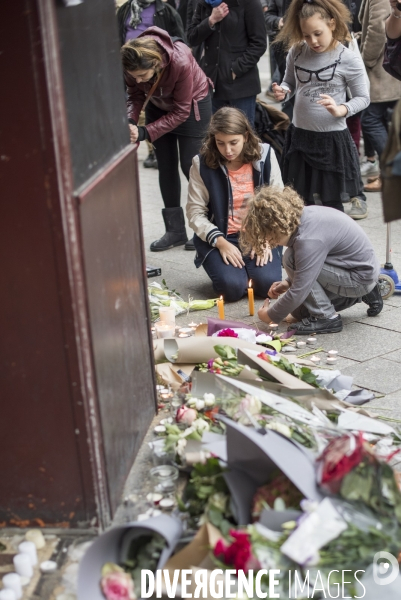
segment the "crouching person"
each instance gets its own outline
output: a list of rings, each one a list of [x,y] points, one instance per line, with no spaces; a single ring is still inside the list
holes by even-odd
[[[260,319],[266,323],[279,322],[291,314],[290,321],[295,323],[288,328],[295,329],[297,334],[306,335],[317,333],[334,333],[342,330],[342,320],[339,312],[361,301],[369,306],[367,313],[370,317],[381,313],[383,303],[378,286],[379,264],[367,235],[349,216],[332,208],[321,206],[304,206],[303,201],[293,189],[287,187],[283,190],[265,186],[251,199],[241,235],[241,242],[245,251],[252,247],[259,253],[267,241],[273,249],[277,245],[287,246],[282,262],[287,273],[287,279],[273,283],[267,296],[277,300],[272,306],[268,297],[258,312]]]
[[[239,301],[246,293],[250,278],[256,295],[265,298],[272,283],[282,276],[281,265],[281,246],[271,249],[268,244],[259,244],[257,253],[252,247],[247,254],[242,253],[239,244],[239,234],[243,220],[256,187],[271,183],[279,188],[283,187],[280,169],[274,152],[269,146],[258,139],[244,113],[234,107],[223,107],[213,115],[199,155],[193,159],[190,173],[186,211],[189,224],[194,231],[194,243],[196,251],[195,267],[203,266],[212,282],[215,293],[223,296],[226,302]]]

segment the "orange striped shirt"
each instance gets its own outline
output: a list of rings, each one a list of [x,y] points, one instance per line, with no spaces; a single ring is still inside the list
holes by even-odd
[[[248,163],[243,165],[241,168],[235,171],[228,171],[233,195],[233,214],[229,210],[228,227],[228,234],[238,233],[241,227],[242,222],[248,210],[248,201],[254,192],[254,186],[252,164]]]

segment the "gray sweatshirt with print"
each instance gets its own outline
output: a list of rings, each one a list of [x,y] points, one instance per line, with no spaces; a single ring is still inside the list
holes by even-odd
[[[310,49],[307,43],[291,47],[287,59],[286,70],[282,86],[296,93],[293,122],[296,127],[307,130],[323,132],[346,129],[346,117],[334,117],[322,106],[316,103],[320,98],[320,94],[328,94],[334,99],[337,105],[344,104],[348,110],[347,117],[354,115],[368,106],[370,102],[369,92],[365,68],[361,57],[340,43],[334,49],[321,53],[317,53]],[[346,95],[347,87],[353,98],[346,102]]]
[[[267,310],[269,318],[274,322],[279,322],[304,302],[321,271],[324,263],[349,271],[352,279],[357,283],[361,283],[372,289],[379,276],[380,266],[369,238],[359,225],[349,216],[335,209],[321,206],[307,206],[303,210],[299,226],[288,242],[288,246],[293,249],[295,265],[295,271],[294,278],[288,291],[276,301],[272,307]]]

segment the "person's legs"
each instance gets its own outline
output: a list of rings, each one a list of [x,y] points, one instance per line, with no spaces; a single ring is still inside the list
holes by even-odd
[[[183,172],[187,180],[189,180],[189,174],[193,159],[199,152],[202,144],[203,138],[198,137],[178,136],[178,142],[180,161],[180,165]]]
[[[382,102],[378,103],[372,103],[362,112],[361,121],[363,135],[369,146],[374,149],[380,158],[386,143],[388,134],[387,129],[387,109],[391,107],[394,103],[392,102]]]
[[[181,189],[178,161],[178,146],[176,133],[167,133],[155,141],[154,144],[159,167],[159,183],[162,196],[165,207],[162,211],[166,232],[162,237],[154,242],[150,246],[150,250],[156,252],[163,251],[173,247],[184,245],[188,240],[186,232],[184,214],[180,205]]]
[[[249,97],[234,99],[230,99],[229,104],[245,113],[252,127],[254,126],[256,106],[256,96],[249,96]]]
[[[351,278],[351,272],[325,263],[317,279],[311,287],[310,292],[302,305],[293,311],[293,316],[300,318],[311,317],[324,323],[329,321],[335,317],[337,310],[343,310],[351,306],[362,299],[366,303],[370,305],[376,302],[380,303],[379,298],[373,297],[376,286],[372,290],[372,286],[358,283]],[[284,267],[290,280],[293,280],[295,271],[294,254],[292,248],[287,248],[283,258]],[[382,307],[374,307],[377,309],[371,316],[378,314]]]
[[[226,265],[223,260],[217,248],[210,252],[202,265],[212,282],[214,291],[219,296],[223,296],[224,302],[235,302],[241,299],[246,293],[248,285],[248,277],[246,269],[235,267],[230,264]]]
[[[251,260],[249,256],[244,256],[245,267],[249,278],[252,282],[252,286],[256,296],[265,299],[270,288],[273,283],[282,279],[282,247],[272,249],[273,261],[263,266],[256,266],[256,259]]]
[[[218,110],[224,106],[225,106],[229,105],[229,101],[221,99],[217,99],[213,94],[212,101],[212,113],[214,114]]]
[[[181,185],[179,171],[179,163],[178,150],[177,135],[173,133],[166,133],[153,143],[155,150],[159,168],[159,185],[163,201],[166,208],[180,207],[181,189]]]

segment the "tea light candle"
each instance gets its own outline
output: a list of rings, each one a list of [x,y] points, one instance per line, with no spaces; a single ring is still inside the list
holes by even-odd
[[[163,498],[162,494],[158,493],[149,493],[146,498],[147,498],[148,501],[154,503],[152,504],[158,505],[162,499]]]
[[[3,577],[2,581],[5,589],[13,591],[17,600],[22,599],[22,590],[21,579],[19,575],[15,573],[8,573]]]
[[[330,356],[326,358],[326,363],[329,364],[335,364],[337,361],[336,357],[330,357]]]
[[[166,427],[163,425],[159,425],[154,427],[154,432],[157,434],[161,434],[166,432]]]
[[[162,323],[157,323],[155,327],[156,327],[157,336],[159,339],[162,338],[171,338],[175,337],[175,326],[174,324]]]
[[[188,324],[188,328],[189,327],[192,329],[196,329],[198,325],[197,323],[193,322],[192,322]]]
[[[278,324],[276,323],[270,323],[269,326],[272,331],[274,331],[278,329]]]
[[[317,340],[316,337],[309,337],[311,338],[307,338],[307,343],[308,345],[312,345],[316,344]]]
[[[329,350],[328,352],[328,356],[334,358],[336,358],[338,354],[338,351],[336,350]]]
[[[191,335],[193,334],[193,328],[191,327],[182,327],[178,329],[178,332],[182,334],[186,334]]]
[[[218,312],[219,316],[220,319],[224,320],[225,317],[224,302],[222,295],[217,301]]]
[[[0,591],[0,600],[15,600],[18,598],[17,597],[14,590],[10,589],[4,589]]]
[[[293,346],[289,345],[285,345],[280,352],[285,353],[295,352],[296,350],[297,349]]]
[[[172,510],[175,504],[174,500],[169,498],[163,498],[159,503],[159,507],[163,510],[170,511],[168,510]]]
[[[22,553],[27,554],[30,558],[32,566],[34,566],[38,563],[37,556],[36,547],[34,543],[31,541],[25,541],[21,543],[20,543],[18,547],[19,552]]]
[[[30,556],[24,553],[20,553],[13,557],[13,561],[16,573],[22,577],[26,577],[31,578],[33,575],[33,569]]]
[[[164,307],[159,307],[159,309],[160,321],[165,324],[175,325],[175,309],[172,307],[162,306]]]
[[[191,334],[187,333],[179,333],[178,337],[181,338],[186,338],[191,337]]]
[[[44,561],[41,563],[40,564],[40,569],[42,573],[49,573],[54,572],[57,568],[57,564],[55,561],[47,560],[49,561]]]
[[[302,341],[300,341],[296,343],[297,348],[305,348],[306,346],[306,342]]]
[[[250,316],[254,316],[254,291],[252,287],[252,280],[249,280],[248,293],[249,314]]]
[[[36,547],[37,550],[42,549],[45,545],[45,540],[42,531],[38,529],[32,529],[28,531],[27,531],[25,535],[25,539],[34,543]]]
[[[320,357],[319,357],[315,355],[314,355],[310,357],[310,360],[316,364],[319,364],[320,362]]]

